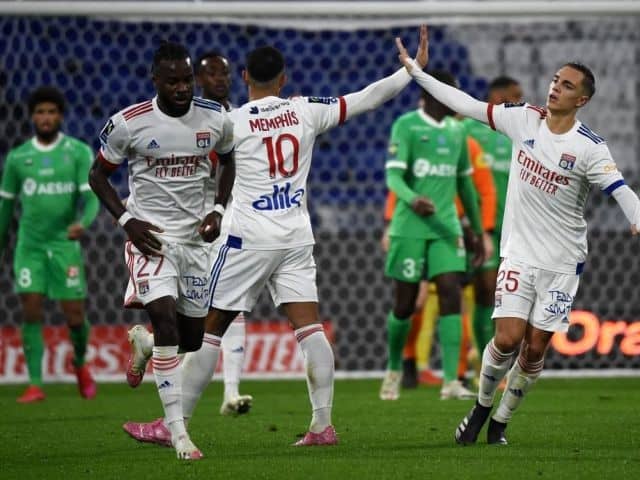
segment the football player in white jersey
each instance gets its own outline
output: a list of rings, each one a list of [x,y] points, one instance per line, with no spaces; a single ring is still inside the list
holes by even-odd
[[[164,422],[171,435],[163,440],[174,447],[180,459],[200,459],[202,454],[189,438],[183,417],[181,392],[183,385],[178,356],[178,347],[185,351],[199,350],[202,342],[204,321],[208,308],[208,270],[211,242],[218,236],[221,218],[233,183],[233,168],[222,168],[214,211],[205,212],[205,183],[211,172],[210,151],[216,150],[221,166],[232,165],[233,127],[223,107],[218,103],[193,97],[194,79],[191,60],[184,46],[166,42],[154,53],[152,77],[157,94],[155,98],[126,108],[111,117],[100,134],[101,148],[90,172],[90,186],[128,235],[125,256],[130,276],[124,306],[143,306],[150,318],[154,333],[152,360],[158,392],[165,412]],[[125,207],[107,178],[128,158],[130,194]]]
[[[224,390],[223,401],[219,411],[223,415],[238,415],[248,413],[252,405],[252,395],[239,395],[239,384],[245,356],[245,346],[246,336],[244,315],[240,313],[222,338]],[[202,97],[207,100],[212,100],[220,104],[228,111],[232,108],[229,98],[231,78],[228,60],[218,52],[210,51],[199,56],[194,65],[196,84],[202,89]],[[143,325],[136,325],[127,331],[132,350],[127,369],[127,382],[134,388],[141,384],[153,346],[153,335]],[[211,175],[206,182],[205,209],[206,213],[211,211],[215,205],[217,153],[213,150],[208,154],[212,164]],[[137,440],[145,441],[147,430],[134,422],[127,422],[124,429]],[[164,438],[169,436],[168,430],[164,429]],[[212,248],[212,254],[218,251]],[[230,168],[225,171],[230,174]],[[126,200],[122,202],[126,205]]]
[[[411,79],[404,68],[360,91],[341,97],[298,97],[284,100],[279,94],[286,81],[285,62],[281,53],[274,47],[261,47],[249,53],[243,77],[249,91],[249,102],[233,111],[236,175],[232,201],[223,217],[222,242],[210,276],[210,314],[207,318],[202,349],[185,355],[184,371],[189,387],[183,387],[185,417],[190,417],[199,397],[209,383],[217,364],[221,337],[238,313],[251,310],[263,288],[268,287],[275,304],[282,305],[299,343],[305,360],[308,390],[313,412],[309,432],[294,445],[336,445],[338,441],[331,419],[334,369],[333,352],[319,320],[315,262],[312,253],[314,241],[307,205],[307,178],[316,136],[363,112],[376,108],[399,93]],[[420,65],[426,57],[426,32],[423,28],[417,58]]]
[[[220,411],[221,415],[238,415],[248,413],[252,405],[253,399],[251,395],[240,395],[239,390],[240,379],[245,359],[246,327],[245,318],[242,311],[229,326],[222,339],[224,394]],[[229,98],[231,82],[231,73],[228,59],[217,51],[209,51],[200,55],[195,63],[196,83],[202,90],[202,97],[220,103],[229,112],[233,107]],[[215,199],[214,195],[207,195],[207,211],[211,210]],[[215,173],[210,179],[209,186],[215,193]],[[212,161],[217,157],[212,154]]]
[[[510,137],[513,142],[512,156],[500,250],[502,259],[497,279],[493,317],[496,323],[496,333],[484,350],[477,403],[456,429],[455,438],[459,444],[473,444],[491,412],[496,388],[509,369],[515,351],[520,347],[519,354],[508,374],[506,389],[488,427],[487,440],[490,444],[506,444],[505,429],[514,412],[542,371],[545,352],[555,331],[566,332],[569,326],[569,315],[587,253],[587,226],[584,217],[584,207],[589,189],[593,185],[615,198],[631,225],[631,233],[636,236],[640,222],[640,200],[625,183],[613,160],[604,140],[576,118],[577,111],[587,103],[595,92],[595,78],[587,67],[578,63],[566,63],[554,74],[549,86],[546,109],[527,104],[508,104],[494,105],[476,100],[457,89],[443,84],[426,74],[408,56],[398,38],[399,57],[417,83],[439,100],[462,114],[486,123]]]

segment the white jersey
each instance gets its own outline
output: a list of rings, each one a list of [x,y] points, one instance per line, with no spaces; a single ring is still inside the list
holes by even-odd
[[[130,194],[127,201],[127,210],[136,218],[147,221],[163,229],[164,233],[158,236],[181,242],[202,242],[197,230],[204,216],[205,196],[205,185],[211,174],[210,152],[214,150],[223,155],[233,150],[233,127],[223,107],[218,103],[194,97],[188,112],[183,117],[172,117],[165,114],[158,108],[157,98],[131,106],[117,113],[107,122],[100,135],[102,157],[114,169],[127,158],[128,164]]]
[[[230,113],[234,126],[236,176],[232,194],[233,199],[223,218],[223,229],[239,248],[257,250],[276,250],[314,244],[307,204],[307,180],[316,136],[346,120],[346,101],[342,98],[298,97],[287,99],[270,96],[246,104]]]
[[[545,120],[546,110],[527,104],[503,104],[499,105],[489,105],[487,113],[490,126],[504,133],[513,140],[513,149],[504,219],[504,225],[500,248],[501,256],[520,261],[545,270],[562,273],[580,273],[587,255],[587,226],[584,216],[584,208],[591,185],[596,185],[608,195],[625,182],[618,171],[604,140],[579,121],[567,133],[558,135],[550,131]]]

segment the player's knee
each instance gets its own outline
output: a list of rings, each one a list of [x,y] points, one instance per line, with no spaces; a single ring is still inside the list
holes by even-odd
[[[504,353],[513,352],[519,345],[522,339],[517,335],[512,332],[500,332],[496,331],[494,338],[494,342],[495,346],[499,351]]]
[[[407,302],[395,306],[393,310],[395,317],[399,319],[405,319],[410,318],[413,314],[415,310],[415,306],[414,302]]]
[[[181,339],[179,346],[181,351],[188,352],[194,352],[200,349],[202,345],[203,341],[203,337],[201,335],[199,339],[193,338]]]
[[[546,351],[546,345],[537,343],[532,343],[524,342],[521,349],[520,356],[524,364],[533,364],[538,363],[544,359]]]
[[[68,327],[75,327],[81,325],[84,321],[84,306],[82,302],[64,302],[62,306],[66,319]]]

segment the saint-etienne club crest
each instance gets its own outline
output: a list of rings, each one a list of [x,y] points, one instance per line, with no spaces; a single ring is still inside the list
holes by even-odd
[[[210,132],[196,132],[196,143],[198,148],[203,148],[201,149],[209,148],[211,144],[211,136]]]
[[[575,164],[576,158],[576,156],[567,153],[563,153],[560,158],[559,165],[562,168],[566,170],[573,170]]]

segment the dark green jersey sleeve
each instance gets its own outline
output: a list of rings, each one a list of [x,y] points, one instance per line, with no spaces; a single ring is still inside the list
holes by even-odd
[[[2,174],[2,180],[0,186],[0,253],[3,251],[6,244],[7,234],[13,215],[15,200],[18,194],[20,188],[20,184],[16,169],[10,152],[5,162]]]
[[[409,137],[410,133],[403,121],[395,121],[392,127],[391,137],[388,150],[388,158],[385,166],[387,187],[398,196],[398,198],[410,205],[418,195],[409,187],[404,178],[406,172],[409,167],[409,163],[411,156],[411,143]]]
[[[80,223],[85,229],[89,227],[96,217],[98,213],[100,205],[97,197],[91,189],[88,182],[88,175],[94,156],[92,150],[88,145],[84,145],[86,148],[79,151],[87,154],[78,155],[76,160],[77,164],[77,176],[76,181],[78,190],[80,193],[82,204],[82,215],[80,219]]]

